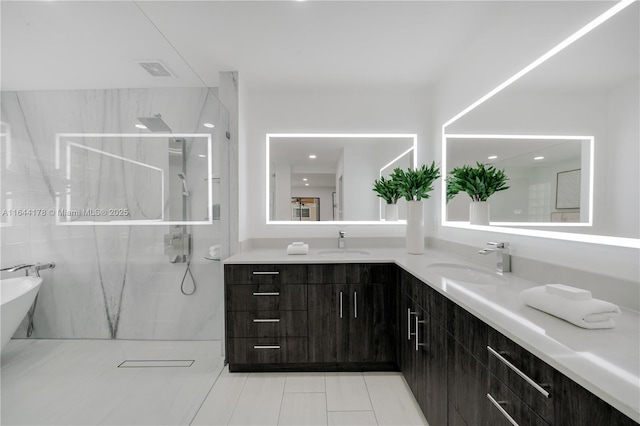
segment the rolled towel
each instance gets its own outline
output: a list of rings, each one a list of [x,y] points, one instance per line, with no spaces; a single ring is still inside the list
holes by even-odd
[[[287,246],[287,254],[290,255],[304,255],[308,254],[309,249],[309,245],[307,244],[302,243],[298,244],[294,243]]]
[[[615,324],[614,318],[621,314],[620,308],[616,305],[599,299],[581,300],[572,300],[559,295],[547,292],[544,285],[525,290],[520,293],[520,298],[525,304],[529,306],[567,321],[582,328],[593,329],[598,329],[613,328]]]

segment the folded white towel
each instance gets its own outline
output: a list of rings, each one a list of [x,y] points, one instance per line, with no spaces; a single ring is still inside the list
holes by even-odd
[[[573,300],[590,300],[592,296],[590,291],[582,289],[561,284],[546,284],[545,287],[546,292],[554,294]]]
[[[615,324],[614,318],[621,314],[620,308],[616,305],[599,299],[581,300],[573,300],[546,291],[544,286],[538,286],[525,290],[520,293],[520,299],[527,305],[567,321],[577,326],[589,329],[596,329],[613,328]]]
[[[307,244],[289,244],[287,248],[287,254],[290,255],[304,255],[308,254],[309,249],[309,245]]]

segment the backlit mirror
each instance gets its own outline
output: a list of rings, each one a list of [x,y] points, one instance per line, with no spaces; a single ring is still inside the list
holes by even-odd
[[[387,177],[397,167],[405,169],[413,166],[415,162],[417,137],[412,134],[267,134],[267,201],[266,212],[267,222],[306,223],[391,223],[383,221],[381,200],[372,189],[374,181],[381,176]],[[399,201],[399,220],[405,219],[403,202]]]
[[[562,231],[566,233],[594,234],[593,242],[611,241],[615,244],[637,246],[640,235],[640,203],[637,196],[640,192],[639,149],[640,132],[639,69],[640,60],[639,3],[620,2],[606,13],[544,55],[443,125],[443,169],[447,171],[460,164],[473,164],[478,161],[506,169],[512,188],[490,197],[491,226],[534,227],[540,231]],[[442,207],[443,226],[468,227],[468,202],[463,200],[464,194],[458,194],[456,198]],[[508,157],[518,163],[526,160],[529,164],[512,164]],[[533,206],[538,197],[542,207]],[[547,175],[543,182],[540,178],[541,174]],[[511,232],[505,227],[500,232]],[[543,186],[543,195],[537,194]]]

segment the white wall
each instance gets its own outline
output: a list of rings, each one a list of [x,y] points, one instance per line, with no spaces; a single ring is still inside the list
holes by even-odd
[[[377,88],[368,90],[329,90],[317,91],[309,90],[287,91],[250,91],[247,100],[247,139],[241,155],[246,161],[245,172],[241,174],[240,196],[244,204],[247,217],[240,234],[248,239],[303,236],[312,237],[333,237],[338,228],[343,229],[345,225],[327,226],[299,225],[295,226],[266,225],[265,215],[265,133],[305,132],[309,133],[418,133],[418,162],[431,162],[433,157],[425,157],[428,135],[429,99],[427,90],[382,90]],[[349,226],[349,235],[355,237],[404,236],[404,225],[370,226],[354,226]],[[362,196],[373,199],[376,215],[378,211],[376,195],[372,191]],[[357,200],[361,196],[351,196]]]

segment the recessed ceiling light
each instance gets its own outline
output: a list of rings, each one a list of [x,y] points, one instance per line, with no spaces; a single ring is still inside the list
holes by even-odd
[[[135,127],[139,129],[147,129],[147,127],[145,125],[141,124],[135,124]]]
[[[210,123],[204,123],[203,126],[207,128],[214,128],[215,126],[214,124]]]
[[[490,160],[496,159],[499,157],[495,155],[492,155],[487,158]]]
[[[544,159],[544,156],[537,156],[539,157],[534,157],[534,160],[540,160]]]
[[[309,186],[309,183],[305,183],[305,186]]]
[[[199,157],[204,158],[206,158],[206,155],[204,154],[199,154]]]
[[[306,182],[307,181],[309,180],[306,178],[301,179]]]
[[[308,158],[312,159],[316,159],[318,157],[314,154],[312,154],[308,156],[310,157]]]

